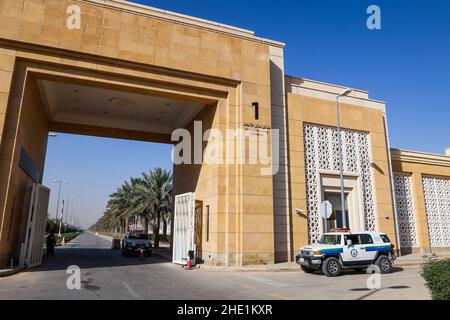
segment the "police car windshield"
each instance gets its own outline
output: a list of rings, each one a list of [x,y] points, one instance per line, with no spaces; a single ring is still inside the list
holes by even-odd
[[[149,238],[148,234],[129,234],[128,238],[130,239],[143,240],[148,240]]]
[[[341,235],[323,235],[320,240],[319,243],[320,244],[340,244],[341,242]]]

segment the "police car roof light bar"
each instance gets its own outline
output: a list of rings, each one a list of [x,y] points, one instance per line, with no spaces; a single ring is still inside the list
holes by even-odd
[[[332,232],[351,232],[351,229],[347,228],[333,228],[329,230]]]

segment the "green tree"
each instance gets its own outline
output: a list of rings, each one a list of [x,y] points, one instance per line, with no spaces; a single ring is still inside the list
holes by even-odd
[[[140,191],[142,202],[141,200],[142,210],[149,214],[147,215],[152,221],[154,240],[154,245],[157,249],[159,246],[159,232],[162,219],[167,222],[166,215],[172,211],[172,203],[173,177],[171,172],[160,168],[156,168],[148,173],[142,173],[142,184],[138,187]]]
[[[117,191],[110,195],[110,200],[108,201],[106,218],[103,226],[109,228],[114,227],[116,231],[119,226],[119,232],[128,232],[129,218],[136,214],[139,204],[137,201],[137,187],[141,182],[141,178],[130,178],[130,181],[125,181]]]
[[[142,173],[142,177],[138,178],[132,178],[128,181],[125,181],[117,191],[111,194],[104,214],[90,229],[95,231],[112,232],[112,231],[122,233],[128,231],[129,220],[133,217],[138,217],[147,232],[149,223],[152,227],[154,236],[154,246],[159,248],[159,233],[161,222],[163,223],[163,233],[164,239],[167,235],[167,228],[172,212],[172,191],[173,177],[171,172],[160,168],[157,168],[146,173]]]

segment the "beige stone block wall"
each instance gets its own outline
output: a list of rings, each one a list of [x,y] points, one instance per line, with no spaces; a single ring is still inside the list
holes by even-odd
[[[289,93],[287,95],[288,125],[289,140],[288,144],[289,156],[289,181],[291,200],[293,251],[304,245],[308,244],[308,235],[305,173],[303,127],[304,123],[309,123],[333,127],[337,127],[336,102],[324,99]],[[374,189],[377,230],[387,233],[392,239],[396,239],[395,225],[389,168],[388,152],[386,142],[383,115],[383,111],[373,108],[367,108],[342,102],[340,106],[341,116],[341,127],[344,129],[364,131],[369,133]],[[296,213],[296,208],[301,209],[301,213]]]
[[[247,155],[245,164],[238,164],[237,162],[196,166],[194,172],[191,166],[185,165],[174,166],[174,186],[175,194],[180,194],[188,192],[195,192],[197,200],[202,201],[203,211],[202,235],[203,241],[202,247],[203,259],[208,263],[218,265],[233,265],[267,263],[273,263],[273,229],[272,176],[261,176],[260,166],[247,163],[252,158]],[[202,122],[203,130],[220,128],[224,132],[229,127],[240,128],[235,122],[224,126],[225,120],[230,114],[225,111],[221,112],[221,108],[233,112],[238,111],[237,109],[227,108],[226,101],[220,101],[217,107],[205,110],[194,120]],[[208,205],[210,211],[209,242],[206,238],[206,215]],[[193,124],[187,128],[192,134]],[[248,153],[248,144],[244,148]],[[223,150],[225,155],[228,150]],[[203,147],[208,146],[205,142]]]
[[[8,188],[10,167],[9,167],[14,137],[9,131],[14,128],[15,122],[7,118],[7,110],[8,104],[15,99],[11,94],[11,85],[13,77],[13,71],[15,63],[15,58],[16,52],[12,50],[0,48],[0,134],[0,150],[4,148],[6,152],[0,152],[0,260],[6,260],[9,255],[10,247],[10,241],[4,232],[10,227],[3,212],[6,204],[6,195]],[[13,10],[14,1],[11,1],[0,4],[0,5]],[[2,28],[2,32],[14,32],[8,28]],[[9,17],[7,21],[11,20],[12,26],[14,25],[12,21],[14,17]]]
[[[45,1],[41,0],[4,0],[0,5],[0,16],[5,26],[0,32],[0,38],[15,40],[85,53],[158,66],[219,77],[239,80],[250,83],[268,86],[270,82],[268,75],[269,66],[268,61],[269,57],[268,46],[258,39],[250,40],[198,26],[192,26],[166,18],[153,16],[142,11],[138,12],[126,11],[108,2],[106,6],[93,2],[64,0]],[[81,29],[69,30],[65,25],[69,16],[66,11],[69,5],[78,5],[81,10]]]

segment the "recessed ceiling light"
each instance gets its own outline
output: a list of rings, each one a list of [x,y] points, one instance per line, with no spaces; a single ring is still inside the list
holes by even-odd
[[[136,102],[132,100],[123,99],[121,98],[114,97],[108,100],[111,105],[122,107],[134,107],[136,104]]]

